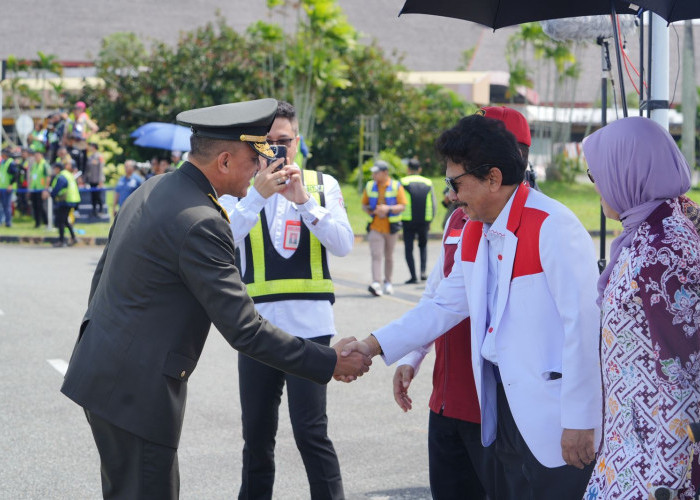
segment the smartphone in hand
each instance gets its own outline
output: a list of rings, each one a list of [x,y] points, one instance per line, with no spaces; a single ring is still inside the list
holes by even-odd
[[[271,145],[270,147],[275,154],[275,159],[268,159],[267,161],[268,167],[272,163],[276,161],[280,158],[286,159],[287,150],[286,146],[282,145]],[[286,162],[284,162],[277,167],[276,167],[274,171],[278,171],[284,166]]]

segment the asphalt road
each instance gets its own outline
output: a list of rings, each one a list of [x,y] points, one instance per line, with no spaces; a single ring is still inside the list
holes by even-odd
[[[0,451],[0,499],[87,499],[100,497],[99,462],[90,431],[81,409],[58,392],[63,377],[59,370],[68,361],[87,302],[90,281],[102,247],[48,248],[44,246],[0,245]],[[329,433],[338,451],[347,499],[429,499],[427,456],[427,401],[431,390],[432,353],[411,388],[415,409],[404,415],[392,400],[391,383],[394,369],[377,358],[371,371],[352,385],[330,382],[328,393]],[[238,400],[236,354],[213,328],[195,373],[189,381],[189,398],[179,454],[182,499],[235,499],[240,482],[241,459],[240,412]],[[336,289],[336,324],[341,336],[354,335],[359,338],[406,312],[419,298],[423,286],[401,284],[409,277],[400,243],[395,252],[395,296],[374,298],[366,291],[370,280],[368,244],[359,242],[347,258],[330,258]],[[276,450],[275,499],[305,499],[309,497],[305,472],[293,439],[286,405],[283,401]],[[439,241],[429,242],[429,262],[431,267],[439,252]]]

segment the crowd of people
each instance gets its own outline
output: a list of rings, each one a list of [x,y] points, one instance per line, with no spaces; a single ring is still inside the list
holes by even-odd
[[[500,500],[697,499],[700,480],[700,446],[689,437],[687,425],[700,421],[700,209],[685,194],[690,186],[690,169],[667,130],[647,118],[622,118],[587,137],[583,147],[592,180],[608,217],[622,222],[624,232],[613,242],[611,262],[600,277],[592,239],[572,212],[525,180],[530,136],[527,120],[514,109],[487,107],[439,135],[435,144],[446,165],[447,199],[456,207],[446,223],[439,262],[428,275],[423,253],[417,266],[410,254],[410,284],[425,280],[424,296],[415,308],[361,340],[349,336],[330,346],[336,332],[332,310],[335,294],[327,253],[341,257],[351,252],[354,240],[337,181],[330,175],[302,169],[293,161],[299,142],[297,113],[289,103],[267,99],[185,111],[177,119],[192,128],[191,157],[172,173],[142,182],[129,161],[117,200],[120,210],[92,282],[89,303],[61,391],[84,408],[100,455],[104,498],[178,498],[179,492],[178,448],[186,395],[186,383],[196,365],[212,322],[240,356],[238,362],[244,445],[240,498],[271,498],[275,479],[274,453],[280,400],[285,384],[295,440],[306,469],[312,499],[344,499],[340,464],[328,432],[325,385],[331,377],[348,383],[368,371],[374,356],[381,355],[387,365],[397,362],[392,391],[396,403],[406,412],[414,405],[407,392],[433,342],[436,352],[428,429],[429,477],[432,497]],[[425,223],[434,218],[435,194],[415,161],[403,179],[391,180],[388,164],[377,161],[361,202],[368,215],[373,279],[368,291],[376,296],[393,292],[391,253],[402,221],[421,246]],[[278,159],[269,145],[286,147],[287,157]],[[66,202],[71,198],[70,174],[65,176]]]
[[[34,130],[26,137],[26,147],[10,147],[3,149],[0,161],[0,223],[11,228],[14,212],[33,217],[37,228],[48,223],[47,201],[49,197],[53,200],[55,223],[59,231],[59,239],[54,246],[69,246],[77,242],[73,228],[74,213],[81,201],[81,192],[88,192],[92,218],[98,220],[106,211],[105,191],[112,189],[105,184],[105,162],[94,136],[100,127],[89,116],[84,102],[78,101],[71,112],[53,112],[44,120],[37,121]],[[170,158],[154,157],[149,164],[139,165],[133,160],[127,160],[124,165],[125,174],[119,178],[114,188],[115,194],[112,205],[112,214],[116,214],[121,204],[147,178],[172,171],[184,163],[183,154],[179,151],[172,151]],[[65,241],[63,228],[68,228],[72,236],[69,241]]]

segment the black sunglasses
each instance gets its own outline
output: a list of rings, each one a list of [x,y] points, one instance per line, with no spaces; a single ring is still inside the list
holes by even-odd
[[[448,189],[449,189],[457,193],[459,184],[455,183],[456,180],[466,175],[471,174],[482,168],[487,167],[495,167],[496,165],[486,163],[488,164],[483,164],[469,170],[457,176],[453,177],[445,177],[444,181]]]
[[[595,183],[594,177],[593,176],[589,169],[587,167],[587,172],[586,172],[589,179],[592,183]]]

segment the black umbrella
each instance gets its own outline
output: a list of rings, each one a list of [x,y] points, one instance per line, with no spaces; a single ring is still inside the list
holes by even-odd
[[[635,3],[644,9],[655,13],[670,23],[677,21],[700,18],[700,1],[696,0],[635,0]]]
[[[565,1],[559,0],[540,0],[528,2],[523,0],[406,0],[404,5],[399,15],[408,13],[427,14],[462,19],[480,24],[495,29],[530,22],[562,18],[610,14],[612,5],[618,14],[637,14],[637,9],[632,9],[629,2],[604,0]]]
[[[529,22],[594,15],[607,15],[613,12],[620,14],[639,14],[639,8],[657,13],[668,22],[690,19],[700,18],[700,0],[637,0],[633,2],[617,0],[585,0],[581,1],[539,0],[529,2],[521,0],[406,0],[399,15],[406,13],[428,14],[467,20],[495,29]]]

